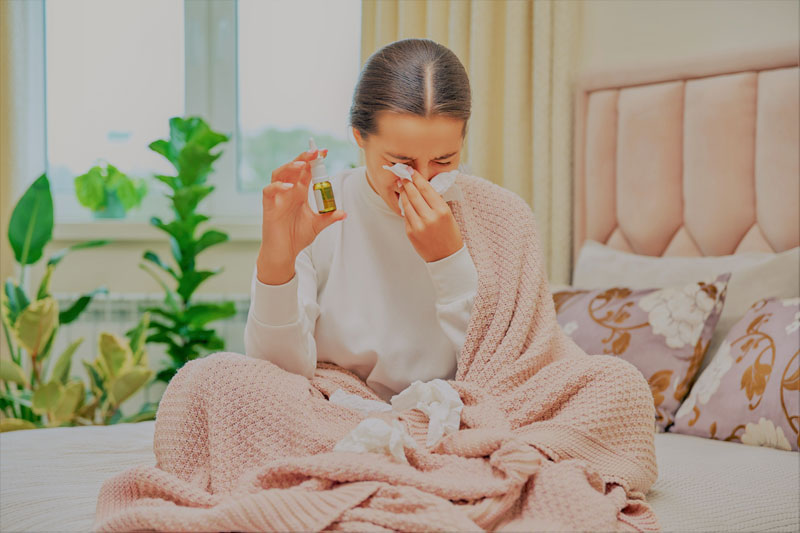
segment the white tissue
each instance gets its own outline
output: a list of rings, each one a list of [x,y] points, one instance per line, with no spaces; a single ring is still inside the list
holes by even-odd
[[[404,179],[411,181],[413,173],[410,166],[401,163],[397,163],[392,166],[387,165],[383,165],[382,169],[383,168],[392,172],[399,178]]]
[[[425,383],[418,380],[413,382],[410,386],[398,394],[393,396],[390,400],[393,408],[400,410],[411,409],[417,409],[429,416],[429,422],[426,443],[428,447],[433,446],[442,436],[458,431],[460,424],[461,412],[463,408],[463,403],[458,393],[445,381],[441,379],[435,379]]]
[[[387,403],[380,401],[366,399],[354,394],[346,392],[342,389],[337,389],[329,398],[329,402],[336,404],[360,411],[364,413],[377,412],[387,412],[392,410],[392,406]]]
[[[459,173],[458,169],[452,171],[440,173],[433,177],[429,182],[433,189],[442,196],[445,201],[460,199],[460,195],[453,190],[454,194],[448,194]],[[413,171],[411,167],[402,163],[397,163],[392,166],[383,165],[383,168],[392,172],[399,178],[412,181]],[[404,217],[404,210],[401,199],[397,201],[402,214]]]
[[[416,448],[416,443],[406,431],[400,420],[393,420],[391,425],[379,418],[367,418],[334,446],[334,451],[345,451],[361,453],[381,453],[392,456],[400,462],[408,464],[405,454],[405,446]]]

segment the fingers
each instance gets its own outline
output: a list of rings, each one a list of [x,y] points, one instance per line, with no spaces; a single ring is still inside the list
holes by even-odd
[[[416,231],[420,231],[424,228],[424,223],[418,212],[416,211],[414,206],[411,202],[405,189],[400,192],[400,198],[403,205],[405,216],[407,229],[411,228]]]
[[[441,196],[430,184],[430,182],[423,177],[418,171],[414,170],[412,176],[413,182],[416,187],[429,206],[434,210],[437,206],[441,207],[439,204],[443,203]]]
[[[304,161],[308,162],[313,160],[317,158],[318,152],[322,153],[324,158],[327,155],[328,149],[324,149],[320,150],[317,150],[304,152],[298,155],[293,161]]]
[[[262,190],[262,206],[266,208],[275,204],[285,195],[291,195],[295,188],[296,188],[294,183],[277,181],[265,186]]]
[[[405,192],[410,203],[418,215],[423,218],[430,218],[433,213],[431,207],[422,195],[420,190],[416,183],[406,180],[402,180],[403,193]],[[419,179],[426,181],[415,171],[415,176],[419,175]]]
[[[321,152],[323,156],[327,154],[327,149],[322,150],[308,151],[299,154],[294,160],[282,165],[273,171],[271,179],[272,182],[279,181],[284,181],[295,182],[299,181],[301,177],[310,179],[310,169],[307,176],[302,173],[309,168],[309,162],[317,158],[318,154]]]

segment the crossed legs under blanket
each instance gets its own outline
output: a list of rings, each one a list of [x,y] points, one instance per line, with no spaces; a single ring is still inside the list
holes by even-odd
[[[136,467],[107,480],[101,488],[94,530],[232,531],[387,530],[614,531],[659,529],[656,518],[643,496],[657,475],[654,468],[643,468],[653,449],[631,447],[630,442],[648,441],[636,432],[653,425],[653,406],[646,383],[631,364],[608,355],[564,358],[544,367],[513,395],[498,398],[465,382],[452,382],[464,401],[461,430],[426,450],[427,417],[416,410],[380,415],[387,418],[398,416],[420,447],[407,450],[408,466],[385,455],[332,452],[332,447],[367,415],[328,402],[327,397],[338,387],[374,400],[378,398],[354,375],[331,365],[321,365],[312,381],[283,370],[269,362],[231,353],[218,353],[186,364],[168,385],[158,411],[154,442],[157,465]],[[621,425],[631,427],[631,433],[607,430]]]

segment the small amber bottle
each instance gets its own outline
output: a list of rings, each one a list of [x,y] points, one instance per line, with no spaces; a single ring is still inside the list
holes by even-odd
[[[311,162],[312,185],[317,208],[319,213],[327,213],[336,210],[336,206],[332,186],[328,178],[328,174],[323,162],[323,156],[320,152],[316,159]],[[317,148],[312,138],[309,138],[309,150],[316,150]]]

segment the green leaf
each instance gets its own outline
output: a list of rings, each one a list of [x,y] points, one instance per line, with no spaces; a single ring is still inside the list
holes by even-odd
[[[52,381],[58,381],[65,385],[68,381],[71,365],[72,357],[74,353],[83,341],[83,337],[70,344],[58,358],[53,368],[50,379]]]
[[[149,250],[144,253],[143,258],[155,264],[161,268],[161,269],[170,274],[173,278],[177,279],[178,277],[175,271],[169,266],[162,262],[161,258],[155,253]]]
[[[45,361],[48,357],[50,352],[51,352],[55,337],[57,333],[59,328],[59,324],[56,324],[55,328],[51,332],[46,343],[39,356],[40,362]]]
[[[47,383],[39,386],[34,392],[32,400],[33,407],[33,411],[38,414],[44,414],[55,409],[61,400],[62,395],[65,387],[58,382],[51,381]]]
[[[108,290],[104,287],[99,287],[91,292],[83,295],[67,309],[59,314],[59,322],[62,324],[68,324],[76,320],[89,304],[94,297],[100,294],[107,294]]]
[[[175,292],[170,289],[157,274],[150,269],[147,265],[140,263],[139,267],[149,273],[157,283],[161,286],[165,293],[165,302],[170,310],[176,313],[180,311]]]
[[[0,432],[5,432],[39,428],[35,424],[27,420],[20,419],[16,418],[5,418],[0,421]]]
[[[54,265],[48,264],[45,272],[40,283],[39,288],[37,292],[37,299],[43,299],[49,295],[49,290],[51,277],[54,270]]]
[[[173,368],[166,368],[159,371],[156,377],[156,380],[168,383],[177,372],[177,370]]]
[[[29,305],[29,301],[27,296],[21,287],[15,285],[14,289],[18,305],[19,305],[19,313],[23,312]]]
[[[160,175],[153,176],[160,181],[168,185],[172,190],[176,190],[180,187],[180,183],[178,178],[172,176]]]
[[[109,377],[116,377],[124,368],[132,363],[132,354],[129,347],[125,341],[114,334],[106,332],[101,332],[99,339],[99,350],[109,372]]]
[[[29,303],[28,299],[24,291],[10,280],[5,281],[4,290],[7,298],[6,303],[7,312],[9,327],[13,330],[13,325],[20,313],[28,307]]]
[[[228,234],[215,230],[208,230],[200,237],[195,245],[195,254],[198,254],[207,248],[214,245],[228,241]]]
[[[13,329],[13,325],[20,311],[16,293],[16,286],[9,278],[4,284],[4,294],[5,298],[3,299],[4,311],[3,316],[10,330]]]
[[[214,275],[219,273],[223,270],[219,268],[212,271],[199,271],[195,270],[184,273],[183,277],[180,281],[177,290],[178,294],[183,298],[184,302],[188,301],[193,293],[202,282]]]
[[[236,311],[235,306],[233,302],[225,302],[218,304],[197,304],[192,306],[185,311],[185,318],[195,327],[202,327],[208,323],[217,320],[229,317],[235,315]]]
[[[139,205],[146,192],[146,186],[143,180],[134,180],[121,173],[117,173],[117,184],[115,190],[119,199],[126,211],[131,209]]]
[[[0,361],[0,380],[7,382],[12,382],[24,387],[28,387],[28,381],[24,371],[21,367],[12,361],[4,359]]]
[[[46,174],[42,174],[27,190],[17,204],[13,211],[9,222],[8,237],[17,262],[23,266],[35,263],[40,259],[45,246],[52,239],[53,223],[53,203],[49,183]]]
[[[81,406],[85,396],[83,382],[75,380],[70,382],[63,388],[60,399],[56,407],[51,410],[51,422],[57,424],[69,421],[74,418],[76,412]]]
[[[82,359],[81,362],[84,366],[90,379],[91,388],[97,397],[100,397],[103,390],[104,385],[105,381],[94,365]]]
[[[14,325],[14,335],[20,345],[34,357],[41,353],[58,323],[58,306],[56,301],[49,297],[32,303],[19,315]]]
[[[111,240],[92,240],[75,244],[60,250],[48,259],[48,265],[56,266],[64,257],[68,253],[75,250],[83,249],[102,246],[111,243]]]
[[[134,367],[119,377],[114,383],[112,387],[111,394],[112,402],[116,405],[120,405],[146,383],[152,377],[153,373],[151,370],[139,367]]]
[[[105,190],[105,182],[102,173],[102,169],[98,166],[94,166],[84,174],[77,176],[74,181],[76,195],[80,204],[94,211],[98,211],[106,206],[105,201],[106,197]]]
[[[144,352],[145,343],[147,330],[149,326],[150,319],[149,312],[144,312],[137,325],[126,333],[129,340],[130,351],[134,354],[134,363],[138,365],[138,359],[140,359],[140,353]]]
[[[174,209],[179,218],[184,219],[191,215],[199,203],[201,201],[214,190],[214,186],[189,185],[177,190],[172,197]]]

